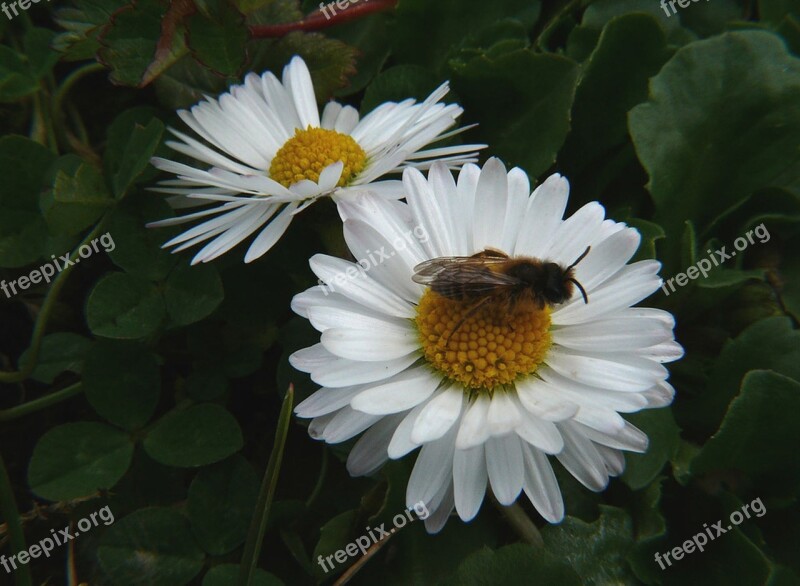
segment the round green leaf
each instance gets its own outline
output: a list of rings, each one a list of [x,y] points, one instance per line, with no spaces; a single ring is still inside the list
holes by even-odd
[[[217,269],[210,265],[205,265],[192,266],[188,264],[179,263],[169,276],[166,283],[164,295],[167,310],[171,319],[178,325],[186,325],[197,322],[211,314],[224,299],[224,290]]]
[[[117,247],[108,253],[112,261],[126,272],[146,279],[155,281],[164,279],[179,258],[160,247],[179,232],[173,228],[146,228],[148,222],[172,217],[174,214],[168,204],[159,199],[129,196],[122,205],[113,212],[109,221],[108,230],[113,236]]]
[[[160,371],[154,355],[138,343],[117,341],[101,341],[92,348],[87,357],[84,369],[83,383],[86,396],[93,408],[110,422],[128,429],[134,429],[143,425],[150,419],[158,403],[160,392]]]
[[[151,457],[160,463],[180,467],[196,467],[215,463],[237,452],[243,445],[242,433],[236,420],[224,407],[213,404],[202,404],[168,414],[154,427],[144,440],[144,448]]]
[[[40,497],[54,501],[69,500],[95,493],[99,489],[112,488],[126,472],[130,464],[134,448],[127,435],[106,425],[92,422],[79,422],[62,425],[47,432],[39,441],[34,449],[28,472],[28,480],[32,491]]]
[[[163,508],[149,508],[137,511],[117,522],[103,535],[97,550],[97,557],[103,570],[114,584],[123,584],[127,586],[179,586],[188,583],[202,570],[204,555],[194,540],[187,519],[175,510]]]
[[[162,296],[154,285],[144,280],[125,273],[111,273],[100,280],[89,297],[86,311],[89,327],[94,334],[110,338],[131,339],[143,338],[154,333],[162,322],[165,312]]]
[[[60,332],[47,335],[42,339],[38,362],[31,378],[36,381],[51,384],[59,374],[66,371],[80,373],[83,367],[85,357],[91,345],[91,341],[83,336],[68,332]],[[28,354],[27,349],[20,359],[20,364],[26,363]]]
[[[196,476],[189,489],[187,509],[194,533],[198,541],[207,552],[213,555],[222,555],[232,551],[244,543],[254,510],[259,489],[259,478],[252,466],[239,455],[230,459],[203,470]]]

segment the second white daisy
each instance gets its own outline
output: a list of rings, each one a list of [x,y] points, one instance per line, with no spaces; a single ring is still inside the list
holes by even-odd
[[[432,160],[441,160],[454,167],[475,160],[476,152],[485,145],[467,145],[426,149],[431,144],[461,131],[448,132],[462,112],[460,106],[439,103],[449,90],[445,83],[420,104],[411,99],[398,103],[383,103],[361,120],[356,109],[330,101],[320,116],[310,73],[302,58],[296,57],[284,69],[282,83],[270,71],[262,75],[248,74],[243,85],[235,86],[218,99],[209,98],[190,109],[177,112],[196,137],[171,128],[178,140],[166,144],[201,164],[194,166],[156,157],[151,162],[160,169],[175,174],[178,178],[164,181],[154,190],[173,195],[169,202],[176,208],[205,207],[200,211],[149,224],[152,228],[196,221],[200,223],[163,245],[177,252],[205,242],[191,263],[207,262],[222,255],[260,230],[246,253],[245,262],[251,262],[266,253],[286,231],[293,216],[322,196],[331,196],[338,201],[366,188],[384,197],[395,198],[403,196],[400,180],[385,180],[385,176],[408,167],[428,168]]]
[[[345,237],[358,264],[319,254],[311,259],[311,268],[324,283],[294,297],[293,308],[321,332],[321,343],[293,354],[290,362],[324,387],[295,408],[298,416],[312,418],[309,434],[330,443],[343,442],[365,432],[350,453],[347,466],[352,475],[372,474],[389,458],[400,458],[421,447],[407,489],[407,504],[424,502],[431,513],[425,524],[430,532],[439,531],[454,508],[463,521],[476,516],[489,485],[500,504],[512,504],[523,491],[546,521],[559,522],[565,510],[549,457],[553,454],[570,473],[591,490],[599,491],[624,468],[623,450],[642,452],[647,448],[647,436],[619,415],[670,404],[674,393],[664,364],[682,356],[682,349],[673,339],[673,316],[661,310],[631,307],[661,287],[658,261],[629,262],[640,244],[638,231],[605,218],[603,206],[593,201],[563,220],[568,198],[568,181],[554,174],[531,194],[525,173],[517,168],[507,173],[501,162],[491,158],[481,170],[473,165],[464,166],[456,183],[445,165],[434,165],[427,179],[413,168],[403,175],[409,205],[366,197],[346,204]],[[573,274],[587,294],[588,304],[577,288],[561,303],[497,303],[491,298],[480,306],[446,296],[412,281],[416,266],[433,258],[467,257],[486,250],[549,261],[566,268],[590,248]],[[425,238],[408,238],[408,233],[423,234]]]

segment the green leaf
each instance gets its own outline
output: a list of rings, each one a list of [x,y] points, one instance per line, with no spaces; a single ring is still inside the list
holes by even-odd
[[[9,135],[0,138],[0,170],[3,180],[0,184],[0,267],[15,268],[30,264],[41,257],[47,240],[47,227],[39,212],[39,194],[46,178],[48,169],[56,159],[55,155],[42,145],[21,136]]]
[[[203,578],[202,586],[229,586],[236,583],[240,570],[240,566],[236,564],[222,564],[211,568]],[[257,568],[249,586],[282,586],[284,583],[274,575]]]
[[[180,586],[188,583],[202,570],[204,557],[203,552],[195,542],[186,517],[172,509],[155,507],[139,510],[118,521],[103,535],[97,548],[97,557],[102,569],[113,583],[134,586]]]
[[[9,135],[0,138],[0,171],[5,179],[0,184],[0,204],[5,209],[38,211],[38,196],[46,178],[48,169],[56,161],[56,156],[45,147],[38,143],[21,136]]]
[[[706,444],[693,461],[691,468],[693,475],[714,470],[735,469],[755,477],[767,475],[773,479],[789,477],[796,481],[800,476],[800,454],[795,445],[800,430],[796,415],[800,409],[800,382],[772,371],[756,370],[748,373],[744,378],[740,393],[731,403],[719,430]]]
[[[213,366],[207,366],[205,365],[194,371],[187,377],[186,384],[186,394],[197,402],[208,401],[221,397],[228,389],[228,380],[224,373]]]
[[[154,85],[159,100],[164,107],[174,109],[187,108],[200,101],[206,96],[213,96],[223,93],[229,85],[238,80],[217,75],[201,65],[190,55],[186,55],[167,71],[155,80]]]
[[[680,437],[680,431],[674,419],[670,408],[651,409],[625,416],[629,421],[647,434],[649,439],[648,450],[644,454],[625,453],[626,468],[621,479],[634,490],[639,490],[650,484],[659,474],[667,461],[671,459],[678,448]]]
[[[337,515],[323,524],[320,528],[320,535],[311,558],[316,560],[320,556],[325,558],[345,548],[354,538],[353,529],[358,518],[358,510],[349,510]],[[327,573],[320,564],[315,564],[313,568],[316,577],[320,579],[329,574],[331,569],[326,566]],[[352,557],[343,563],[336,562],[333,569],[334,575],[340,572],[352,563]]]
[[[207,264],[193,266],[183,263],[179,263],[170,274],[165,285],[164,294],[167,311],[172,321],[181,326],[190,324],[201,320],[211,314],[224,299],[224,292],[221,279],[216,268]]]
[[[120,0],[74,0],[75,8],[67,7],[62,8],[55,13],[54,18],[56,23],[65,31],[55,36],[53,43],[53,48],[62,53],[64,61],[75,61],[93,59],[100,46],[97,38],[102,29],[111,19],[114,12],[120,8]]]
[[[594,158],[614,147],[618,147],[628,140],[627,123],[627,113],[632,107],[646,99],[648,79],[659,71],[670,55],[663,32],[655,18],[642,14],[629,14],[611,20],[603,30],[596,47],[584,66],[572,110],[572,129],[565,143],[561,158],[576,162],[582,168]]]
[[[115,12],[113,17],[104,28],[99,37],[102,47],[98,52],[98,59],[111,69],[110,79],[113,83],[143,88],[186,53],[183,19],[193,10],[193,3],[185,0],[172,2],[168,4],[153,0],[138,0],[127,5]]]
[[[241,449],[243,442],[241,431],[235,418],[223,407],[213,404],[202,404],[169,413],[157,423],[144,440],[145,451],[154,459],[163,464],[179,467],[196,467],[211,464],[224,459]]]
[[[790,56],[777,36],[765,32],[748,31],[725,34],[681,48],[650,83],[650,101],[634,108],[629,114],[629,128],[639,157],[650,177],[648,187],[655,203],[660,221],[669,233],[677,230],[690,217],[701,232],[719,214],[741,203],[755,190],[766,187],[784,187],[796,193],[800,190],[796,137],[800,131],[800,111],[795,107],[800,96],[800,62]]]
[[[499,0],[489,3],[478,0],[441,0],[434,3],[424,0],[404,0],[397,8],[396,23],[391,35],[394,56],[401,62],[410,63],[424,66],[435,71],[441,69],[446,62],[450,48],[457,44],[467,36],[478,32],[502,18],[517,18],[529,29],[537,19],[540,7],[539,2],[532,2],[528,0]]]
[[[129,430],[138,428],[144,425],[154,413],[159,399],[161,382],[159,368],[154,355],[142,345],[130,342],[100,341],[89,351],[84,368],[83,380],[86,397],[96,412],[112,423]]]
[[[32,75],[23,55],[4,45],[0,45],[0,102],[14,102],[38,92],[40,88],[38,80]]]
[[[291,32],[272,43],[265,43],[259,39],[251,41],[249,51],[252,54],[250,68],[255,71],[271,70],[278,75],[293,56],[298,55],[303,58],[310,71],[318,103],[329,99],[336,90],[346,86],[350,77],[355,74],[356,50],[340,41],[328,38],[318,33]]]
[[[102,489],[110,489],[122,478],[131,463],[134,447],[125,433],[103,424],[91,422],[77,422],[61,425],[49,431],[36,443],[28,470],[28,481],[32,491],[42,498],[55,501],[69,500],[91,495]]]
[[[188,19],[188,42],[191,53],[200,62],[221,75],[238,76],[244,67],[246,56],[246,45],[249,38],[248,30],[244,25],[244,16],[227,0],[212,0],[205,3],[210,15],[197,12]]]
[[[0,267],[7,268],[18,268],[32,263],[42,257],[47,238],[47,226],[44,220],[38,213],[18,210],[3,210],[0,216]]]
[[[367,87],[360,108],[362,114],[366,115],[381,104],[388,101],[397,102],[410,98],[414,98],[420,101],[428,97],[440,84],[440,80],[427,69],[416,65],[399,65],[381,72],[373,82]]]
[[[59,59],[58,53],[54,52],[51,47],[53,41],[55,37],[55,33],[48,29],[37,27],[32,27],[27,30],[24,41],[25,51],[28,61],[29,70],[33,78],[38,80],[49,74]]]
[[[701,394],[694,397],[688,397],[681,415],[681,422],[685,421],[709,434],[714,432],[720,424],[731,400],[739,393],[742,380],[747,372],[756,369],[768,369],[800,381],[800,332],[793,328],[790,319],[785,317],[774,317],[756,322],[745,330],[736,338],[727,342],[716,359],[710,373],[708,382]]]
[[[626,220],[628,225],[638,230],[641,235],[641,244],[631,262],[636,262],[640,260],[651,259],[656,259],[656,250],[655,243],[665,237],[665,231],[657,224],[636,218],[630,218]]]
[[[568,515],[560,525],[547,526],[542,531],[546,549],[558,559],[566,561],[580,577],[582,584],[591,585],[614,584],[626,584],[634,582],[626,558],[633,544],[631,521],[627,513],[617,508],[601,505],[601,516],[591,524]]]
[[[52,233],[75,236],[96,222],[113,203],[100,170],[88,163],[82,161],[74,171],[58,170],[52,192],[52,199],[43,200],[42,205],[44,214]]]
[[[89,327],[95,335],[120,339],[137,339],[149,336],[157,331],[165,316],[164,302],[161,294],[155,286],[140,278],[126,273],[114,272],[106,275],[99,281],[90,294],[87,303],[86,314]]]
[[[349,96],[365,89],[375,77],[384,65],[390,54],[390,37],[388,33],[388,29],[391,18],[389,14],[382,13],[373,15],[348,23],[343,23],[326,31],[326,35],[342,42],[358,50],[355,66],[357,71],[349,80],[349,84],[335,92],[335,96]]]
[[[111,178],[114,193],[117,198],[123,198],[134,182],[144,171],[149,169],[150,158],[154,155],[161,142],[165,127],[161,121],[153,117],[149,108],[134,108],[119,115],[108,129],[108,144],[105,155],[105,166],[108,174]]]
[[[90,340],[77,334],[66,332],[45,335],[42,342],[36,367],[30,378],[50,385],[60,373],[68,371],[75,373],[81,373],[87,352],[92,344]],[[18,363],[23,364],[27,363],[29,350],[25,350]]]
[[[123,204],[113,211],[108,222],[108,230],[113,236],[116,247],[108,253],[110,258],[118,267],[135,276],[154,281],[165,279],[180,258],[161,248],[163,243],[177,234],[177,230],[173,228],[146,228],[148,222],[168,218],[174,215],[168,204],[160,198],[151,195],[138,198],[129,198]]]
[[[569,129],[569,118],[578,75],[578,66],[567,58],[549,54],[536,54],[528,50],[519,50],[492,60],[485,56],[479,57],[456,69],[452,84],[461,97],[461,106],[482,122],[476,135],[492,146],[492,154],[498,155],[510,166],[522,166],[532,177],[537,177],[552,165]]]
[[[207,553],[214,555],[223,555],[232,551],[244,543],[256,503],[259,487],[259,479],[253,467],[241,456],[236,456],[200,471],[190,486],[187,503],[187,511],[195,536]]]
[[[444,586],[521,586],[529,583],[535,576],[535,583],[544,586],[581,586],[580,577],[565,562],[544,549],[536,549],[528,545],[518,543],[493,550],[486,548],[469,555],[450,578],[444,582]]]

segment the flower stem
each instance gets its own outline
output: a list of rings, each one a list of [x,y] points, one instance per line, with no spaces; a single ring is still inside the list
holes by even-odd
[[[80,381],[70,386],[42,397],[25,403],[16,407],[5,410],[0,410],[0,422],[5,422],[13,420],[46,408],[78,395],[84,390]]]
[[[538,548],[544,547],[544,542],[539,530],[520,505],[516,502],[509,506],[503,506],[493,497],[493,502],[522,540]]]
[[[282,37],[291,32],[298,31],[308,32],[320,30],[357,19],[370,14],[393,9],[397,4],[398,0],[362,0],[362,4],[354,5],[335,13],[330,17],[320,9],[314,11],[300,21],[273,25],[256,25],[249,27],[252,38],[271,38]],[[327,6],[323,8],[328,10]]]
[[[21,522],[9,476],[3,459],[0,453],[0,512],[5,519],[12,551],[18,553],[27,550]],[[32,586],[33,582],[30,574],[29,565],[19,564],[15,573],[15,580],[16,586]]]
[[[54,280],[46,295],[35,323],[31,343],[25,364],[17,372],[0,372],[0,383],[15,383],[26,379],[33,371],[37,364],[43,336],[51,313],[61,290],[66,282],[69,275],[76,265],[73,263],[62,270]],[[70,260],[77,258],[80,247],[88,243],[100,233],[105,223],[106,215],[73,251],[70,256]]]
[[[249,586],[253,580],[259,557],[281,466],[285,444],[291,418],[294,395],[294,388],[291,384],[284,398],[276,428],[275,439],[266,470],[263,479],[257,503],[245,546],[240,569],[238,586]]]

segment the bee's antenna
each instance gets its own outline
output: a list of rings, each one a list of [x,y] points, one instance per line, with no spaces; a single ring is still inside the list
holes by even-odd
[[[572,269],[582,260],[586,257],[589,252],[591,248],[591,246],[587,246],[587,247],[583,253],[566,269],[568,271]]]
[[[568,278],[568,280],[576,285],[580,291],[584,299],[585,304],[588,304],[588,297],[586,292],[582,285],[575,279],[573,278]],[[588,249],[587,247],[587,251],[588,253]],[[585,252],[584,255],[582,256],[585,256]]]

